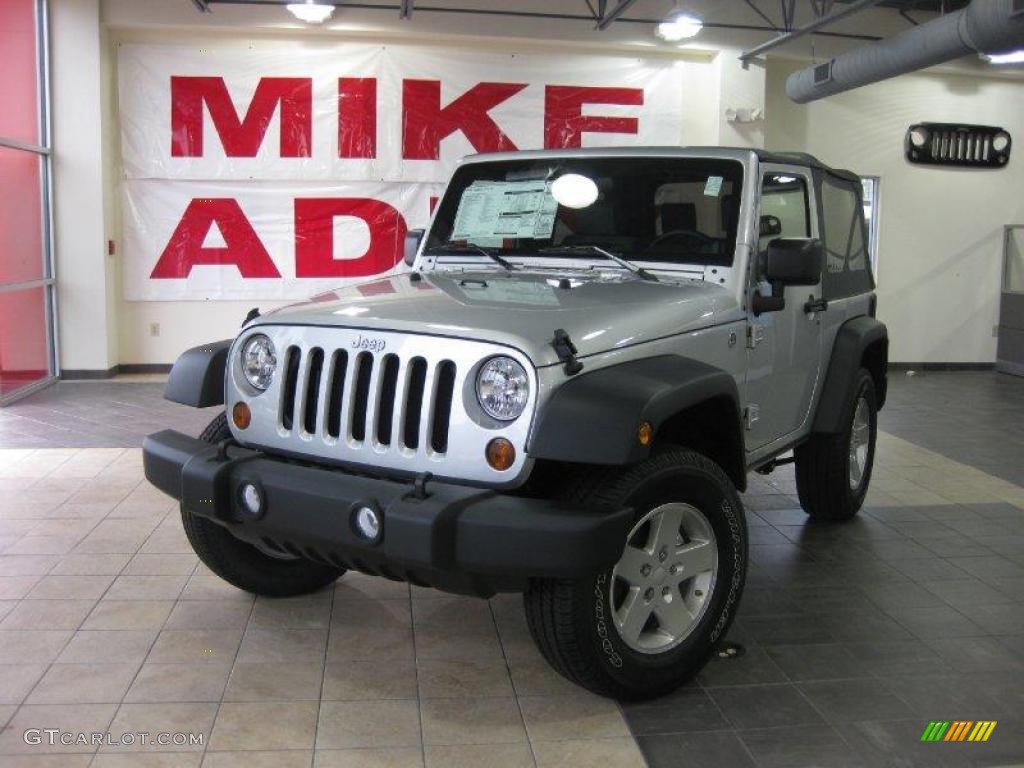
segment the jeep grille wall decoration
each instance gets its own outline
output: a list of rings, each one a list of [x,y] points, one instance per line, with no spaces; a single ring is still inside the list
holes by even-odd
[[[905,139],[905,152],[907,160],[913,164],[986,168],[1002,168],[1008,164],[1012,142],[1010,135],[1005,129],[997,127],[948,123],[921,123],[909,126]]]

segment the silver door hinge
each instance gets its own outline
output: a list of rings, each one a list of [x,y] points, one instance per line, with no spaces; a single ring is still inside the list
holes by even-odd
[[[744,411],[744,416],[745,426],[747,430],[752,429],[754,424],[759,420],[759,406],[756,404],[749,404]]]
[[[755,349],[764,339],[765,333],[764,326],[759,324],[752,324],[747,326],[747,349]]]

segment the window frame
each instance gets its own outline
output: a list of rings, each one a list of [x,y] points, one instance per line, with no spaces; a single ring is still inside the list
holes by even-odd
[[[817,171],[807,166],[789,166],[776,163],[759,163],[757,168],[756,199],[751,220],[753,243],[747,271],[748,281],[747,308],[751,306],[751,297],[763,280],[763,253],[760,249],[759,224],[762,206],[764,178],[770,175],[785,175],[798,177],[803,183],[806,194],[805,202],[807,211],[809,232],[808,239],[820,241],[821,211]],[[823,286],[824,277],[815,285]]]
[[[872,175],[861,176],[862,191],[866,182],[870,184],[872,192],[870,217],[864,215],[867,226],[869,257],[871,264],[871,269],[874,285],[878,286],[878,260],[880,236],[881,190],[881,177]],[[866,197],[862,197],[862,208],[866,203]]]
[[[57,326],[56,322],[57,310],[56,279],[54,261],[52,140],[49,21],[48,0],[34,0],[35,12],[38,144],[0,136],[0,147],[20,152],[32,153],[40,159],[41,240],[42,278],[14,283],[0,283],[0,295],[43,287],[46,338],[47,376],[26,386],[0,397],[0,406],[6,405],[54,383],[59,375]]]
[[[811,176],[799,170],[766,170],[762,167],[758,192],[757,213],[755,223],[759,244],[760,219],[763,214],[763,200],[765,193],[764,181],[769,176],[792,176],[801,183],[803,191],[805,211],[805,234],[801,237],[808,238],[814,238],[813,233],[816,229],[815,212],[811,200],[811,190],[814,182]],[[788,237],[784,233],[781,237]]]

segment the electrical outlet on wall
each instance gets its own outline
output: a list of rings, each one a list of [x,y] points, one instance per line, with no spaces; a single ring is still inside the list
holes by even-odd
[[[153,322],[149,324],[149,335],[152,337],[156,337],[160,336],[160,324],[157,322]]]

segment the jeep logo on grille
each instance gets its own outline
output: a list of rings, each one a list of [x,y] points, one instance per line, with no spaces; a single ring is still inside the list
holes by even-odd
[[[383,352],[386,347],[386,341],[381,338],[364,337],[361,333],[357,338],[351,342],[352,349],[365,350],[376,353]]]

